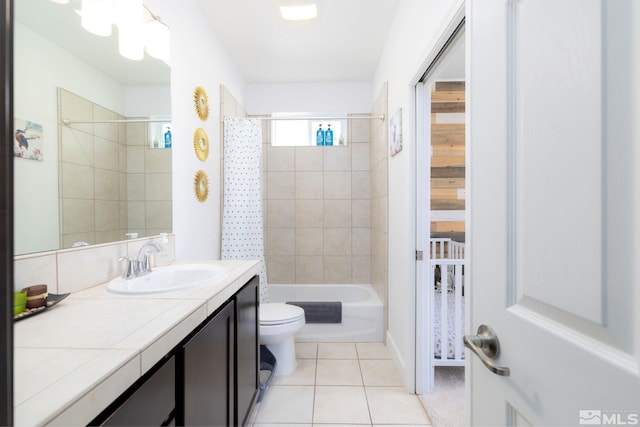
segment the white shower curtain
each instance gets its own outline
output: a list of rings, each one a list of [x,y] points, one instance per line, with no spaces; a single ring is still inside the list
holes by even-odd
[[[264,257],[261,172],[262,166],[262,130],[261,121],[256,119],[224,118],[224,142],[223,163],[224,179],[222,239],[221,259],[237,260],[256,259],[260,261],[260,302],[268,302],[267,279]]]

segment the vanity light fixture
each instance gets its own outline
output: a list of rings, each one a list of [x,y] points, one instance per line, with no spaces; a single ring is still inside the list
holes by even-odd
[[[107,37],[111,35],[112,29],[114,6],[111,0],[82,0],[81,5],[81,9],[79,13],[81,17],[81,24],[83,28],[93,34],[100,36]]]
[[[316,1],[312,0],[279,0],[279,9],[283,19],[291,21],[304,21],[313,19],[318,16],[318,6]]]
[[[113,23],[118,27],[118,40],[119,52],[123,57],[134,60],[143,60],[145,50],[152,57],[168,62],[170,55],[170,32],[168,26],[145,5],[142,0],[82,0],[81,9],[77,11],[81,18],[81,26],[93,34],[106,37],[111,36]],[[56,3],[65,4],[70,0],[49,0]]]

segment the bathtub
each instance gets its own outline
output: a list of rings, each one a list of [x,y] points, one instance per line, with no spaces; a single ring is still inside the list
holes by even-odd
[[[307,324],[295,335],[295,340],[299,342],[383,342],[383,304],[371,285],[355,285],[347,284],[337,285],[325,284],[321,285],[311,284],[268,284],[269,302],[310,301],[342,301],[342,324]]]

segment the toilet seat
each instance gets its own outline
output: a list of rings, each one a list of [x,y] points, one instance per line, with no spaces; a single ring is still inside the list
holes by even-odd
[[[300,307],[294,305],[283,303],[265,303],[259,305],[259,313],[260,325],[268,326],[271,325],[281,325],[291,323],[299,322],[300,320],[304,320],[304,310]]]

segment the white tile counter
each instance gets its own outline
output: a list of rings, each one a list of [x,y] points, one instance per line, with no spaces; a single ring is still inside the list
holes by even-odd
[[[254,261],[212,261],[228,269],[228,276],[218,283],[170,293],[146,295],[123,295],[108,293],[105,284],[71,294],[66,300],[38,315],[16,322],[14,329],[14,420],[16,426],[57,425],[72,426],[87,424],[227,300],[258,272],[258,263]]]

